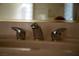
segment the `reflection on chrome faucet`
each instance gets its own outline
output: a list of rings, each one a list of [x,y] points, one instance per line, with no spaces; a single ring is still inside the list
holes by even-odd
[[[66,28],[59,28],[55,30],[51,33],[52,42],[53,41],[61,41],[63,38],[63,34],[65,34],[65,32]]]
[[[40,26],[36,23],[33,23],[31,26],[33,31],[33,35],[35,40],[44,40],[43,35],[43,33]]]
[[[12,29],[16,31],[16,35],[17,39],[21,40],[25,40],[25,31],[21,28],[15,27],[11,27]]]

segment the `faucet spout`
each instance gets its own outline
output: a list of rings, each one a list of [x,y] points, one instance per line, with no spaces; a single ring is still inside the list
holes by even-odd
[[[40,26],[36,23],[33,23],[31,26],[31,27],[33,31],[33,35],[35,40],[44,40],[43,35],[43,33]]]

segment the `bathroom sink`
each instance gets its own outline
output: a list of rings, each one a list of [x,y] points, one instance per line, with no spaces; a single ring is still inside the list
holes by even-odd
[[[62,55],[62,56],[65,55],[79,55],[79,44],[77,43],[78,44],[72,43],[62,42],[58,42],[44,41],[37,41],[23,40],[6,40],[2,39],[4,40],[0,40],[0,55],[13,55],[11,56],[16,55],[23,56],[21,55],[25,56],[23,55],[37,56],[37,55],[40,56],[40,55],[43,56],[43,55],[48,56],[48,55],[53,56],[51,55],[55,56],[53,55],[59,55],[57,56]]]

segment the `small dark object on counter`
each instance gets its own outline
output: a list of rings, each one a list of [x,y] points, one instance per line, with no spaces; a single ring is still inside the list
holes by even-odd
[[[54,19],[57,20],[65,20],[65,18],[61,16],[58,16]]]

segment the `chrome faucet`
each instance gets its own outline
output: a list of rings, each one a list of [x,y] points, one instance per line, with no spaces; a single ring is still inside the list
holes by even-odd
[[[25,34],[26,34],[24,30],[22,28],[16,27],[10,27],[17,32],[16,33],[17,40],[25,40]]]
[[[36,23],[33,23],[31,26],[33,31],[33,35],[35,40],[44,40],[43,35],[43,33],[40,26]]]
[[[63,38],[63,34],[65,34],[66,28],[59,28],[57,29],[53,31],[52,31],[51,35],[52,41],[61,41]]]

